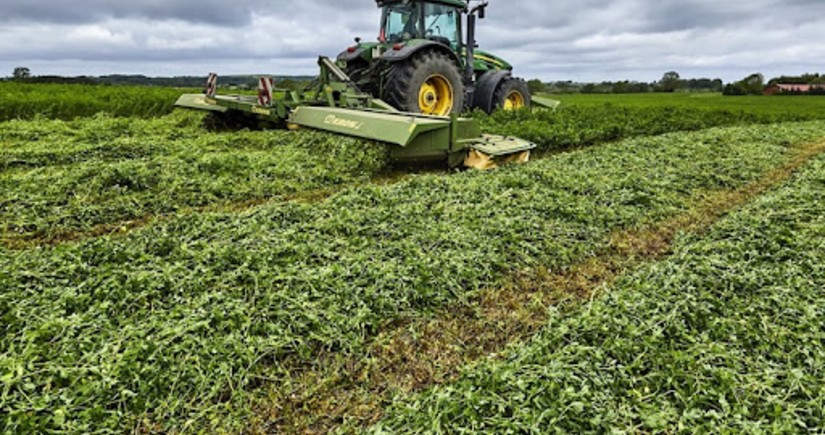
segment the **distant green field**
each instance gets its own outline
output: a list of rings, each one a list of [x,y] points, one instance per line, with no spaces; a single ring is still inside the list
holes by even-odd
[[[716,93],[650,93],[646,94],[588,94],[554,95],[550,97],[559,100],[566,106],[591,107],[609,104],[626,107],[634,107],[641,108],[678,106],[683,108],[723,110],[770,114],[807,114],[818,117],[825,117],[825,97],[817,96],[776,96],[768,97],[756,96],[736,97],[726,96]]]
[[[563,102],[562,109],[583,109],[589,114],[596,114],[597,120],[582,118],[584,124],[601,123],[610,108],[620,107],[627,111],[652,111],[647,118],[661,120],[669,117],[685,123],[684,118],[708,117],[710,121],[688,128],[755,123],[825,119],[825,97],[776,96],[772,97],[725,97],[720,94],[706,93],[677,93],[673,94],[650,93],[646,94],[601,94],[549,95]],[[163,116],[172,112],[174,103],[181,94],[201,91],[196,89],[170,88],[142,86],[118,86],[63,84],[30,84],[0,81],[0,121],[16,119],[30,119],[39,116],[51,119],[71,120],[80,117],[88,117],[102,112],[118,117],[134,116],[144,118]],[[671,108],[686,111],[686,115],[670,112]],[[663,132],[683,129],[666,128]]]
[[[91,116],[103,112],[119,117],[132,116],[147,118],[165,115],[172,112],[174,103],[180,94],[193,91],[189,89],[166,88],[139,86],[112,86],[65,84],[29,84],[0,81],[0,121],[18,119],[30,119],[40,116],[52,119],[70,120],[75,118]]]
[[[720,94],[655,94],[600,95],[556,95],[549,96],[563,102],[557,111],[522,111],[517,113],[499,112],[489,116],[476,112],[473,116],[480,119],[485,132],[517,136],[536,143],[541,151],[554,151],[566,148],[578,147],[644,135],[655,135],[678,131],[696,131],[714,127],[780,123],[792,121],[805,121],[825,119],[825,98],[809,97],[724,97]]]

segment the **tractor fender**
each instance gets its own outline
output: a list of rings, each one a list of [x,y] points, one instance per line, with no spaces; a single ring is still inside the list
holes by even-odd
[[[357,48],[355,51],[351,52],[348,50],[342,51],[337,57],[337,61],[343,61],[348,63],[354,60],[362,57],[367,48]]]
[[[499,70],[495,71],[490,71],[482,75],[476,85],[475,94],[473,100],[473,108],[477,108],[489,114],[492,113],[495,108],[494,96],[500,84],[511,77],[511,71],[505,70]]]
[[[438,42],[429,40],[423,40],[414,45],[405,45],[399,51],[392,48],[388,50],[382,55],[381,59],[393,63],[406,60],[416,54],[423,50],[432,49],[446,54],[457,63],[456,65],[460,66],[461,62],[457,53],[450,48]]]

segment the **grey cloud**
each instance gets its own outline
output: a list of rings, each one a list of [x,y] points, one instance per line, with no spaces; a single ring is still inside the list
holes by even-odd
[[[181,1],[145,0],[123,1],[101,0],[61,1],[4,0],[0,6],[0,20],[7,22],[89,23],[108,18],[142,18],[156,20],[178,20],[226,25],[237,25],[247,23],[254,12],[266,6],[267,2],[262,0],[245,0],[230,2],[222,0],[187,0]]]
[[[281,74],[302,74],[313,70],[316,54],[334,55],[358,36],[371,41],[377,36],[378,16],[374,0],[133,0],[129,2],[114,0],[0,0],[0,75],[18,64],[30,63],[44,69],[35,73],[56,73],[88,67],[88,74],[120,72],[173,71],[177,74],[199,74],[203,64],[212,64],[216,70],[229,71],[260,65],[264,69],[282,69]],[[751,0],[747,2],[704,0],[492,0],[487,19],[481,23],[478,39],[483,47],[513,62],[521,75],[548,79],[657,79],[664,70],[675,69],[688,76],[692,72],[732,79],[747,71],[794,73],[824,69],[817,62],[825,53],[819,42],[825,39],[825,3],[820,0]]]
[[[648,25],[647,29],[653,31],[674,31],[692,29],[710,29],[723,27],[732,28],[756,21],[769,20],[780,25],[793,25],[820,19],[825,11],[825,3],[814,0],[796,0],[788,1],[766,0],[754,0],[747,2],[710,2],[706,0],[685,0],[677,2],[660,2],[652,5],[644,10]]]
[[[112,0],[81,0],[77,1],[55,0],[3,0],[0,4],[0,22],[44,22],[61,24],[70,23],[91,23],[108,18],[140,18],[152,20],[177,20],[195,23],[206,23],[224,26],[232,26],[248,24],[256,15],[277,15],[284,19],[293,19],[297,16],[307,18],[305,12],[310,11],[324,12],[363,9],[365,5],[375,6],[369,2],[354,0],[340,0],[323,2],[300,0],[237,0],[233,1],[219,0],[132,0],[128,1]],[[312,20],[308,20],[307,25],[316,25]]]

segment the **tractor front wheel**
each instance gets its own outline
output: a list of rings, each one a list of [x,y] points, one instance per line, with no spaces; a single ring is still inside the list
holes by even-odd
[[[464,106],[464,87],[458,67],[450,58],[443,54],[431,51],[419,54],[407,60],[392,66],[385,86],[384,97],[385,101],[403,112],[420,113],[427,115],[447,116],[453,113],[460,113]]]
[[[494,95],[494,103],[496,108],[507,111],[523,109],[531,107],[531,93],[525,81],[517,78],[511,78],[503,81],[499,86]]]

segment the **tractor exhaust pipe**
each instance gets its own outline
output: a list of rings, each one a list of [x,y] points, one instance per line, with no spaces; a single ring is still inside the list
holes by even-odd
[[[465,75],[470,82],[473,82],[474,66],[474,53],[476,41],[475,38],[476,16],[472,13],[470,13],[467,18],[467,30],[466,53],[466,58]]]
[[[474,82],[474,65],[476,41],[475,36],[477,19],[484,19],[486,8],[489,2],[485,1],[471,9],[469,13],[468,12],[467,23],[466,59],[465,74],[469,82]]]

